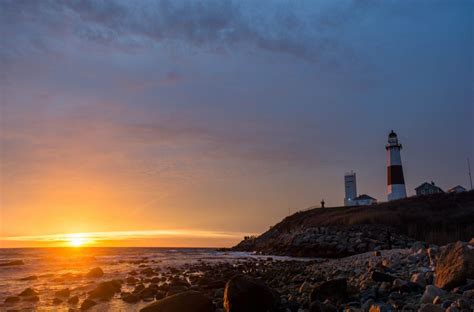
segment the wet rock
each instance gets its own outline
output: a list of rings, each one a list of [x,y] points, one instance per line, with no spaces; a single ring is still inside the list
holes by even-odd
[[[99,267],[98,267],[91,269],[86,275],[86,277],[91,278],[98,278],[103,276],[104,274],[103,270]]]
[[[434,299],[438,296],[442,296],[446,293],[444,290],[440,289],[433,285],[429,285],[425,287],[425,290],[420,300],[421,303],[432,303]]]
[[[83,310],[81,311],[87,310],[96,305],[97,303],[93,300],[89,299],[85,299],[81,305],[80,309]]]
[[[69,298],[67,302],[71,304],[77,304],[79,302],[79,298],[78,296],[74,296],[70,298]]]
[[[416,273],[411,276],[411,282],[415,283],[421,286],[421,287],[425,287],[427,283],[425,278],[424,274],[420,273]]]
[[[394,312],[394,309],[388,304],[380,303],[376,303],[378,304],[374,304],[370,307],[369,312]]]
[[[458,241],[455,243],[447,245],[438,258],[436,269],[436,277],[435,284],[437,287],[449,290],[455,287],[460,286],[466,283],[467,279],[474,279],[474,245]]]
[[[58,297],[69,297],[70,295],[70,291],[67,287],[66,289],[63,289],[55,292],[55,296]]]
[[[30,276],[19,279],[22,281],[29,281],[36,280],[39,278],[35,275]]]
[[[15,303],[21,300],[20,299],[18,296],[10,296],[5,298],[4,303],[8,304]]]
[[[150,285],[139,292],[139,297],[142,299],[153,298],[156,296],[158,289],[158,285],[154,284],[150,284]]]
[[[305,293],[309,293],[313,288],[311,284],[305,281],[301,286],[300,285],[299,292],[300,294]]]
[[[334,306],[330,304],[326,304],[318,301],[315,301],[311,303],[309,311],[312,312],[337,312],[337,308]]]
[[[240,275],[236,275],[227,282],[224,292],[224,307],[227,312],[251,312],[266,311],[275,307],[278,303],[280,299],[278,294],[267,286],[261,281],[248,276]]]
[[[186,292],[180,293],[157,301],[141,309],[140,312],[207,312],[215,312],[215,307],[211,300],[205,296],[201,293],[196,291],[188,291]]]
[[[31,296],[28,296],[24,298],[25,301],[34,302],[38,302],[40,300],[39,296],[35,295]]]
[[[443,312],[445,311],[441,306],[430,303],[426,304],[423,304],[419,310],[419,312]]]
[[[120,292],[121,288],[121,284],[119,281],[115,280],[110,280],[112,281],[107,281],[99,283],[97,287],[89,293],[89,297],[92,299],[96,299],[107,300],[111,299],[115,294],[116,293]]]
[[[313,301],[331,299],[336,300],[345,299],[347,296],[347,278],[342,278],[340,279],[336,279],[327,281],[314,287],[310,295],[310,301],[313,302]]]
[[[33,296],[38,295],[38,292],[31,288],[26,288],[26,289],[22,291],[19,295],[20,296]]]
[[[126,302],[129,303],[135,303],[139,301],[140,301],[140,299],[138,295],[131,293],[125,292],[121,294],[121,299]]]
[[[140,274],[150,277],[154,275],[155,275],[155,273],[153,269],[148,267],[149,268],[146,268],[140,271]]]
[[[21,260],[12,260],[12,261],[1,263],[0,262],[0,267],[11,266],[25,265],[23,264],[25,263]]]
[[[375,271],[371,273],[371,279],[376,282],[387,282],[391,283],[396,279],[394,276],[384,273],[376,271]]]
[[[130,276],[125,279],[127,280],[125,280],[128,285],[135,285],[139,280],[136,278],[132,276]]]

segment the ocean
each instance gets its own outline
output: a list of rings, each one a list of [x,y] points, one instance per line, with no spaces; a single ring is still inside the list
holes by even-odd
[[[87,293],[93,289],[101,281],[116,279],[125,280],[133,272],[145,267],[151,267],[157,271],[163,271],[158,276],[165,274],[171,267],[184,273],[188,265],[200,263],[216,264],[221,263],[239,263],[245,261],[254,261],[269,257],[241,252],[226,252],[213,249],[197,248],[95,248],[38,248],[0,249],[0,311],[6,311],[10,309],[25,311],[67,311],[79,309],[82,301],[87,297]],[[137,311],[151,301],[141,301],[131,304],[123,301],[118,294],[109,301],[101,302],[89,311]],[[80,299],[79,303],[74,304],[68,303],[66,297],[62,302],[54,301],[56,291],[69,289],[72,296],[77,295]],[[18,295],[27,288],[31,288],[38,292],[39,301],[29,301]],[[99,266],[104,271],[104,276],[97,278],[89,278],[85,276],[91,269]],[[136,285],[130,285],[123,283],[122,292],[132,292]],[[21,300],[11,303],[5,303],[5,298],[17,295]],[[1,266],[14,260],[22,260],[24,265]],[[276,260],[293,260],[296,258],[284,257],[271,257]],[[144,280],[145,287],[149,281]]]

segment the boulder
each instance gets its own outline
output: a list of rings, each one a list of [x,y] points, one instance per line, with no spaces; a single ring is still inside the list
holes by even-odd
[[[314,287],[310,295],[310,301],[313,302],[313,301],[331,299],[336,300],[343,299],[347,297],[347,278],[336,279],[327,281]]]
[[[128,303],[135,303],[139,301],[140,301],[140,297],[138,295],[131,293],[125,292],[121,294],[121,296],[122,300]]]
[[[24,298],[24,301],[34,302],[38,302],[40,300],[39,296],[35,295],[31,296],[28,296]]]
[[[369,312],[394,312],[395,310],[388,304],[378,303],[370,306]]]
[[[20,296],[33,296],[38,295],[38,292],[31,288],[26,288],[26,289],[22,291],[19,295]]]
[[[436,271],[435,269],[436,274],[435,285],[440,288],[450,290],[455,287],[460,286],[466,283],[468,279],[474,279],[474,245],[458,241],[455,243],[447,245],[440,255],[437,262]]]
[[[419,312],[443,312],[445,311],[441,306],[430,303],[426,304],[424,304],[420,307]]]
[[[312,289],[312,288],[311,284],[305,281],[300,287],[299,290],[300,295],[302,293],[309,293]]]
[[[12,260],[12,261],[1,263],[0,262],[0,267],[7,266],[11,266],[24,265],[24,262],[21,260]]]
[[[121,284],[119,281],[115,280],[110,280],[112,281],[107,281],[99,283],[96,288],[89,293],[89,297],[92,299],[96,299],[107,300],[111,299],[114,295],[116,293],[120,292],[121,288]]]
[[[4,301],[4,303],[8,304],[15,303],[21,300],[20,299],[18,296],[8,296],[10,297],[6,297]]]
[[[280,297],[277,293],[260,281],[250,277],[242,275],[236,275],[227,282],[224,292],[224,307],[227,312],[255,312],[266,311],[272,309],[279,303]]]
[[[371,279],[376,282],[387,282],[392,283],[396,278],[391,275],[376,271],[375,271],[371,273]]]
[[[86,275],[86,277],[93,278],[98,278],[103,276],[104,274],[103,270],[99,267],[98,267],[91,269]]]
[[[311,303],[309,312],[337,312],[337,308],[334,306],[330,304],[328,304],[322,303],[318,301],[315,301]]]
[[[427,285],[429,286],[426,286],[425,290],[420,300],[421,303],[433,303],[433,300],[438,296],[442,296],[446,293],[444,290],[440,289],[435,286],[431,285]]]
[[[69,297],[70,295],[70,291],[67,287],[66,289],[63,289],[55,292],[55,296],[58,297]]]
[[[96,305],[97,303],[94,301],[90,299],[85,299],[81,305],[80,309],[82,310],[86,310]]]
[[[415,283],[423,287],[425,287],[427,283],[425,277],[423,273],[414,273],[411,277],[411,282]]]
[[[74,296],[70,298],[69,298],[67,302],[71,304],[77,304],[79,302],[79,298],[78,296]]]
[[[19,279],[22,281],[29,281],[36,280],[39,278],[35,275],[30,276]]]
[[[205,296],[201,293],[196,291],[187,291],[171,296],[165,298],[157,301],[141,309],[140,312],[184,312],[182,311],[191,312],[215,312],[215,307],[211,300]]]

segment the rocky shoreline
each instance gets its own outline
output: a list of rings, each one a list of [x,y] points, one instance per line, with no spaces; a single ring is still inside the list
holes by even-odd
[[[440,311],[453,312],[474,310],[474,241],[467,243],[458,242],[441,247],[415,242],[410,248],[374,251],[337,259],[322,259],[307,261],[277,261],[269,257],[265,259],[251,258],[234,262],[207,263],[203,261],[178,268],[174,267],[161,268],[150,258],[135,263],[136,269],[129,271],[126,278],[93,283],[92,290],[66,289],[56,292],[54,302],[58,305],[68,305],[69,311],[92,310],[103,301],[122,300],[132,306],[138,303],[148,303],[140,311],[187,312],[242,312],[263,311],[286,312],[353,311]],[[41,295],[35,289],[27,288],[20,294],[6,298],[4,305],[7,311],[15,311],[15,305],[20,301],[38,301]],[[94,268],[84,278],[101,279],[105,273],[99,268]]]
[[[245,239],[232,249],[238,251],[254,251],[262,254],[285,255],[297,257],[312,257],[335,258],[345,257],[370,251],[397,248],[395,249],[407,248],[413,244],[415,240],[404,235],[397,233],[395,229],[387,226],[377,225],[356,225],[348,226],[335,225],[331,226],[325,226],[309,227],[301,226],[295,227],[285,230],[271,230],[258,237],[250,237]]]

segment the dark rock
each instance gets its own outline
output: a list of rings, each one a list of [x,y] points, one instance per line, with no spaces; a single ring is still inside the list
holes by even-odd
[[[99,283],[97,287],[89,293],[89,297],[92,299],[96,299],[107,300],[111,299],[114,295],[116,293],[120,292],[121,288],[121,284],[119,281],[115,280],[110,280],[112,281],[108,281]]]
[[[104,274],[103,270],[99,267],[96,267],[89,271],[86,275],[86,277],[91,278],[98,278],[103,276]]]
[[[158,286],[155,284],[150,284],[149,286],[140,291],[139,296],[141,299],[154,298],[158,291]]]
[[[455,243],[447,245],[440,255],[437,262],[436,269],[436,275],[435,286],[448,290],[461,285],[466,284],[467,279],[474,279],[474,245],[472,245],[458,241]]]
[[[55,296],[60,297],[69,297],[70,295],[70,291],[67,287],[67,289],[63,289],[55,292]]]
[[[125,281],[126,281],[127,284],[131,285],[135,285],[139,280],[136,278],[132,276],[128,276],[130,277],[127,277]]]
[[[375,271],[371,273],[371,279],[376,282],[387,282],[391,283],[396,279],[394,276],[380,272],[376,271]]]
[[[271,309],[278,305],[280,298],[278,294],[267,286],[261,281],[248,276],[240,275],[236,275],[227,282],[224,292],[224,307],[227,312],[255,312],[266,311]]]
[[[335,306],[328,304],[322,303],[318,301],[315,301],[310,304],[310,312],[337,312],[337,308]]]
[[[360,298],[361,298],[361,302],[365,302],[370,299],[376,300],[377,298],[377,287],[372,287],[361,293]]]
[[[158,291],[155,296],[156,301],[157,300],[160,300],[166,297],[166,293],[162,291]]]
[[[395,310],[388,304],[380,303],[376,303],[378,304],[374,304],[370,307],[369,312],[394,312]]]
[[[85,299],[81,305],[80,309],[82,310],[86,310],[96,305],[97,303],[94,301],[90,299]]]
[[[211,300],[205,296],[201,293],[196,291],[189,291],[180,293],[157,301],[141,309],[140,312],[215,312],[215,307]]]
[[[6,297],[4,302],[8,304],[8,303],[12,304],[10,303],[15,303],[21,300],[20,299],[18,296],[8,296],[10,297]]]
[[[73,304],[77,304],[79,302],[79,298],[78,296],[74,296],[68,299],[68,303]]]
[[[445,310],[441,307],[438,305],[433,304],[431,303],[427,303],[429,304],[424,304],[420,307],[419,312],[444,312]]]
[[[20,296],[33,296],[38,295],[38,292],[31,288],[26,288],[26,289],[22,291],[19,295]]]
[[[329,299],[334,300],[338,300],[347,298],[347,278],[342,278],[340,279],[336,279],[327,281],[315,287],[314,288],[310,295],[310,300],[311,302],[319,300],[324,300]]]
[[[0,262],[0,267],[9,266],[25,265],[23,264],[25,263],[21,260],[12,260],[12,261],[1,263]]]
[[[25,301],[34,302],[36,302],[40,300],[39,296],[35,295],[31,296],[28,296],[24,298]]]
[[[39,278],[35,275],[30,276],[19,279],[22,281],[27,281],[36,280]]]
[[[64,301],[58,298],[54,298],[53,300],[53,304],[56,305],[60,304]]]
[[[129,293],[125,292],[121,294],[121,296],[122,300],[128,303],[135,303],[139,301],[140,301],[140,299],[138,295],[131,293]]]

